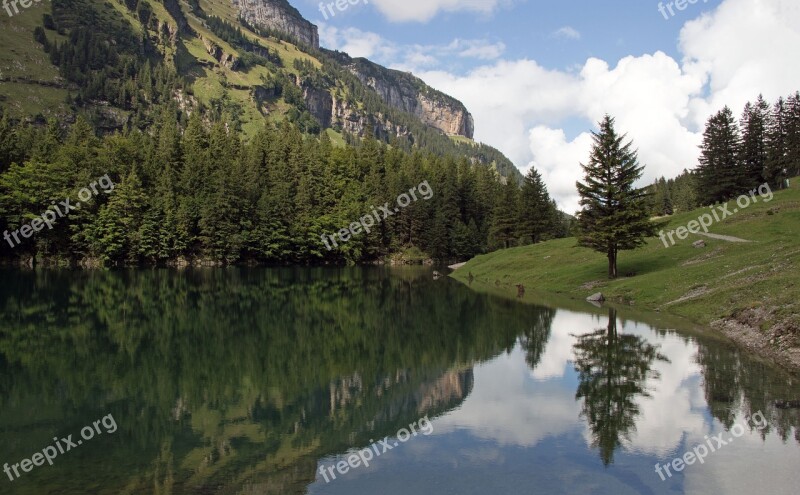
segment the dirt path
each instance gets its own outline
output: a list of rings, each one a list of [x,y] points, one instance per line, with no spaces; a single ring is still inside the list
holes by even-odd
[[[738,243],[750,243],[754,241],[752,241],[743,239],[731,236],[707,233],[702,233],[702,232],[697,234],[699,235],[714,239],[721,240],[729,242]]]

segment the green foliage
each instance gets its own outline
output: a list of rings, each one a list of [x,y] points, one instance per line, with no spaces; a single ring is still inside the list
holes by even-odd
[[[414,246],[439,260],[465,259],[513,241],[518,236],[519,188],[513,181],[503,186],[487,167],[429,153],[405,153],[369,137],[356,147],[333,147],[326,132],[319,139],[305,135],[300,127],[285,121],[278,126],[266,125],[247,143],[237,128],[234,109],[224,97],[203,115],[198,111],[183,125],[176,112],[165,109],[154,121],[152,134],[136,130],[97,137],[95,128],[83,117],[65,131],[52,121],[46,128],[0,118],[0,206],[4,226],[14,229],[45,211],[52,202],[76,197],[76,191],[107,173],[118,187],[109,195],[102,195],[17,249],[0,248],[0,257],[27,254],[73,259],[94,258],[109,264],[174,262],[180,258],[200,259],[223,263],[249,262],[274,263],[352,263],[370,261]],[[427,180],[433,193],[427,201],[418,191],[416,200],[376,225],[374,230],[328,251],[321,236],[338,232],[385,203],[394,206],[398,196]],[[501,201],[493,200],[502,191]]]
[[[698,180],[698,191],[701,195],[701,202],[705,204],[712,204],[726,200],[736,195],[740,190],[746,179],[740,160],[741,137],[732,112],[730,108],[727,107],[708,119],[704,136],[699,164],[697,168]]]
[[[537,243],[550,237],[555,237],[554,232],[559,222],[558,217],[558,212],[549,195],[540,173],[533,166],[524,179],[520,195],[520,215],[518,232],[520,236],[529,239],[533,243]]]
[[[755,103],[747,103],[738,127],[731,110],[727,107],[709,119],[706,125],[700,162],[697,168],[696,195],[701,204],[711,204],[721,202],[749,192],[766,182],[776,189],[784,188],[786,179],[800,174],[800,91],[786,99],[781,98],[771,107],[760,95]]]
[[[585,173],[585,183],[577,182],[582,209],[577,218],[581,232],[579,244],[607,254],[609,278],[617,278],[617,258],[619,250],[632,250],[643,246],[646,238],[654,235],[659,226],[650,221],[647,205],[647,190],[634,188],[634,184],[642,175],[643,167],[639,166],[636,152],[632,148],[632,142],[624,143],[625,136],[618,136],[614,128],[614,119],[607,115],[600,125],[600,131],[593,134],[594,143],[588,164],[582,166]]]

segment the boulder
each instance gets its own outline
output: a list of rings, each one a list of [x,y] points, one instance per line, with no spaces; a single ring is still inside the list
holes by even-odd
[[[588,303],[589,302],[604,302],[605,298],[603,294],[601,293],[597,293],[587,298]]]
[[[701,240],[700,240],[693,242],[693,247],[697,249],[705,248],[706,246],[706,245],[705,241]]]

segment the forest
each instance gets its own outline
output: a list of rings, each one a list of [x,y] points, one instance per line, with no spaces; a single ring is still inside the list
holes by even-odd
[[[769,184],[774,191],[783,188],[787,179],[800,176],[800,91],[786,98],[780,97],[772,106],[761,96],[746,104],[741,117],[737,122],[732,110],[727,106],[708,119],[704,132],[699,163],[673,179],[661,178],[651,186],[651,213],[659,217],[729,200],[741,194],[746,193],[763,184]]]
[[[354,145],[334,145],[326,132],[310,136],[291,123],[268,124],[250,140],[224,122],[194,112],[182,129],[177,112],[163,111],[149,133],[134,129],[101,135],[81,116],[65,130],[56,120],[40,126],[2,116],[0,126],[0,231],[17,229],[63,199],[72,197],[98,177],[109,176],[115,185],[113,194],[100,194],[49,229],[43,229],[21,246],[2,245],[0,253],[5,257],[69,263],[87,261],[100,264],[169,264],[183,261],[210,264],[256,263],[271,264],[342,264],[379,261],[392,254],[409,251],[441,261],[462,260],[500,247],[535,242],[568,234],[567,220],[557,211],[537,171],[530,172],[522,187],[483,164],[474,164],[466,157],[441,156],[423,151],[405,152],[368,136]],[[433,199],[414,203],[380,224],[372,232],[328,251],[321,236],[350,224],[369,211],[369,205],[382,205],[423,181],[428,181],[433,191]]]

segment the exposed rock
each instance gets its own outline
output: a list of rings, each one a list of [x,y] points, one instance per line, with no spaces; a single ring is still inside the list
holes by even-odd
[[[593,295],[588,297],[587,300],[589,302],[603,302],[606,300],[603,294],[601,293],[597,293]]]
[[[190,35],[195,34],[193,30],[191,29],[178,0],[163,0],[164,7],[167,11],[177,23],[177,32],[184,33]]]
[[[197,37],[202,41],[207,52],[210,55],[221,65],[232,70],[234,68],[237,62],[237,58],[233,54],[227,53],[218,45],[214,42],[202,36]]]
[[[318,89],[311,87],[303,88],[304,94],[304,98],[310,114],[318,121],[323,128],[327,128],[331,127],[331,121],[333,117],[333,99],[331,95],[328,91]]]
[[[472,116],[461,102],[428,86],[425,82],[409,73],[386,68],[362,58],[352,58],[343,53],[325,50],[325,53],[336,60],[346,68],[364,84],[375,91],[387,105],[415,116],[424,123],[440,130],[449,135],[461,135],[471,139],[474,134],[474,122]]]
[[[303,18],[299,12],[285,0],[232,0],[233,5],[239,9],[240,16],[249,24],[263,28],[278,31],[291,37],[301,43],[317,49],[319,48],[319,36],[317,26]]]
[[[472,116],[461,103],[450,97],[429,88],[420,80],[409,74],[380,67],[367,61],[361,61],[357,64],[351,64],[348,68],[367,86],[373,89],[388,105],[417,117],[424,123],[440,130],[449,135],[461,135],[471,139],[474,134],[474,121]],[[372,75],[362,72],[366,64],[372,64],[371,69],[379,74]],[[426,95],[422,90],[428,90]]]
[[[698,249],[703,248],[704,248],[708,245],[702,240],[698,240],[693,243],[693,247]]]

